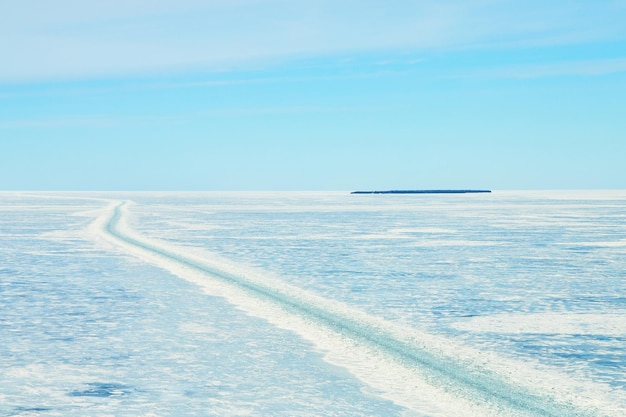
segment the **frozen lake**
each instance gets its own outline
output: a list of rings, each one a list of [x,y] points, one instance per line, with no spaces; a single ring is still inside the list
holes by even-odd
[[[357,195],[334,193],[0,193],[0,415],[92,416],[217,416],[232,415],[331,416],[620,416],[626,414],[626,191],[517,192],[476,195]]]

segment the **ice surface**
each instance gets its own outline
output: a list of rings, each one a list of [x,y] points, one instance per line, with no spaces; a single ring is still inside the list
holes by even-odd
[[[612,337],[625,337],[626,321],[626,314],[602,313],[604,314],[557,312],[547,312],[545,313],[535,313],[521,314],[517,313],[505,314],[497,314],[486,316],[478,316],[453,324],[452,327],[463,331],[498,333],[519,333],[553,335],[561,334],[583,336]]]
[[[572,415],[622,415],[626,409],[626,332],[622,326],[626,311],[623,244],[626,239],[626,192],[512,193],[473,196],[352,196],[336,193],[246,193],[29,196],[25,194],[0,195],[1,315],[3,369],[9,370],[0,379],[0,413],[51,415],[126,415],[333,415],[489,415],[490,410],[451,386],[444,386],[381,356],[373,349],[319,329],[319,325],[223,288],[190,271],[133,254],[133,250],[102,239],[87,226],[118,201],[132,201],[127,206],[128,230],[174,251],[250,279],[294,288],[293,294],[326,304],[343,317],[375,322],[391,334],[407,328],[415,341],[448,357],[458,347],[456,366],[474,367],[482,359],[489,374],[510,382],[519,394],[530,382],[556,401],[571,405]],[[402,398],[432,397],[420,406]],[[402,380],[424,386],[401,386]]]
[[[104,250],[74,233],[88,226],[94,217],[72,216],[74,212],[103,207],[86,204],[78,198],[71,206],[65,200],[19,198],[20,206],[10,211],[12,201],[3,198],[2,230],[0,280],[0,369],[0,415],[93,416],[199,416],[262,415],[306,416],[315,415],[401,415],[403,410],[389,401],[365,392],[365,386],[344,370],[326,363],[309,342],[234,308],[222,298],[208,296],[189,283],[122,253]],[[57,232],[50,241],[50,232],[68,230],[65,240]]]

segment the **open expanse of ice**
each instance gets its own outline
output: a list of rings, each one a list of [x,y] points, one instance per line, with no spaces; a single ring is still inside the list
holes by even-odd
[[[0,193],[0,415],[98,416],[310,415],[418,416],[625,416],[626,410],[626,191],[500,192],[477,195],[355,195],[339,193]]]

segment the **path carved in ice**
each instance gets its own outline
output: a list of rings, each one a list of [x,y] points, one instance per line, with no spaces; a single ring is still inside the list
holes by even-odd
[[[558,386],[558,376],[535,375],[523,381],[515,381],[499,371],[507,369],[514,374],[522,374],[523,364],[506,362],[487,353],[473,352],[453,345],[449,341],[390,323],[282,282],[246,274],[171,245],[142,236],[127,226],[126,218],[130,204],[117,202],[109,206],[92,226],[92,232],[132,254],[172,272],[182,278],[196,283],[207,293],[226,297],[229,301],[253,315],[264,318],[278,326],[292,330],[312,341],[323,351],[330,362],[343,366],[369,385],[380,395],[412,410],[416,415],[431,416],[535,416],[550,417],[610,415],[577,402],[571,392],[547,395],[548,388]]]

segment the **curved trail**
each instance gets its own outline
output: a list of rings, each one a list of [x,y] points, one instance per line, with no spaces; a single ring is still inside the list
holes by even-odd
[[[280,287],[219,269],[193,256],[189,256],[168,246],[144,237],[122,226],[124,221],[125,202],[116,205],[107,219],[102,219],[101,232],[110,240],[135,252],[158,258],[173,265],[202,275],[241,292],[270,306],[281,310],[284,315],[292,316],[344,338],[354,345],[365,346],[369,352],[383,358],[383,362],[407,369],[411,374],[450,398],[458,398],[473,409],[460,415],[548,417],[567,417],[591,415],[526,388],[521,387],[498,375],[426,347],[423,342],[406,337],[375,319],[370,320],[364,315],[352,315],[349,308],[333,308],[328,301],[318,303],[319,298],[302,290],[291,291],[288,286]]]

